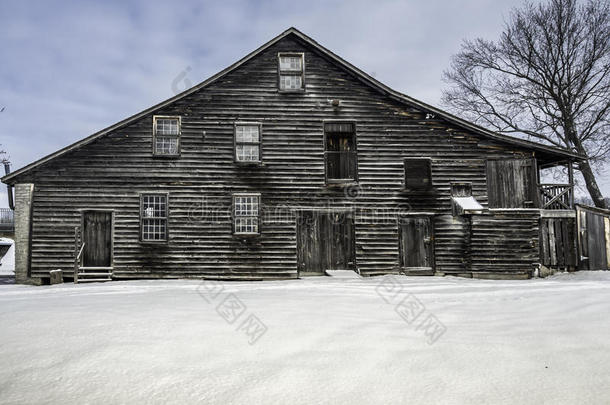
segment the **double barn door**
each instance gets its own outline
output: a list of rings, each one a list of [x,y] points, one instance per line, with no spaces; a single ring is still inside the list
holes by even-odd
[[[348,212],[339,212],[317,211],[301,211],[298,217],[297,230],[297,258],[299,275],[322,275],[327,270],[355,270],[355,253],[353,216]]]

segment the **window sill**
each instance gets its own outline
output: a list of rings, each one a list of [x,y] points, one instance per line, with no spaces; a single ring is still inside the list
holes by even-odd
[[[344,187],[355,186],[359,184],[357,180],[349,179],[328,179],[326,182],[326,186],[329,187]]]
[[[302,89],[278,89],[278,93],[289,94],[294,94],[305,93],[305,88],[300,88]]]
[[[261,161],[235,161],[233,162],[239,166],[257,167],[264,166],[263,162]]]
[[[177,159],[181,157],[181,155],[179,154],[154,154],[153,152],[153,158],[170,159]]]
[[[409,187],[411,188],[405,187],[404,186],[401,190],[404,192],[409,193],[426,193],[430,194],[435,192],[435,191],[434,187],[427,187],[417,188]]]
[[[147,245],[166,245],[168,244],[168,240],[139,240],[140,244]]]
[[[244,239],[249,239],[256,238],[260,236],[260,233],[235,233],[234,231],[233,235],[235,238]]]

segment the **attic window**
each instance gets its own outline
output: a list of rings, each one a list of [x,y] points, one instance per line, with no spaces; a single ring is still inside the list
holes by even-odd
[[[431,173],[431,160],[427,158],[406,158],[404,162],[405,189],[423,190],[431,188],[432,184]]]
[[[235,126],[235,161],[243,163],[259,163],[261,160],[261,123],[237,123]]]
[[[153,155],[160,156],[178,156],[180,153],[180,145],[181,121],[180,117],[155,116],[153,119]]]
[[[278,53],[278,80],[279,90],[287,92],[294,91],[300,91],[304,90],[304,53]]]

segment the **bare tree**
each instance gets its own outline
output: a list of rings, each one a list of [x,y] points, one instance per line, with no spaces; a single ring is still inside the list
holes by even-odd
[[[588,159],[577,165],[584,178],[588,192],[596,206],[605,207],[604,199],[597,184],[594,169],[600,168],[609,155],[610,147],[610,7],[608,0],[590,0],[583,4],[573,0],[552,0],[536,5],[527,2],[522,8],[513,9],[498,42],[479,38],[465,41],[459,53],[453,56],[450,69],[444,73],[444,77],[451,87],[443,93],[443,103],[458,114],[479,124],[502,133],[514,134],[577,152]]]
[[[5,160],[4,156],[6,155],[6,151],[2,149],[2,145],[0,143],[0,162],[4,162]],[[2,107],[1,109],[0,107],[0,113],[5,111],[5,107]]]

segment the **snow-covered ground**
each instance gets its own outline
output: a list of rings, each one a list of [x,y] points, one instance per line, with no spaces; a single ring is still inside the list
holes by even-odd
[[[319,403],[574,404],[608,404],[610,400],[610,272],[581,272],[525,281],[499,281],[452,278],[389,276],[365,279],[319,277],[293,281],[259,282],[142,281],[36,287],[16,285],[0,286],[0,403],[201,403],[222,404]]]

